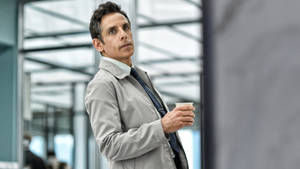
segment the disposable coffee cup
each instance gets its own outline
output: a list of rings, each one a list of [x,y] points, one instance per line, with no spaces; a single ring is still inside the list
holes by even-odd
[[[193,102],[178,102],[180,103],[175,103],[176,107],[181,107],[186,105],[190,105],[193,106]]]

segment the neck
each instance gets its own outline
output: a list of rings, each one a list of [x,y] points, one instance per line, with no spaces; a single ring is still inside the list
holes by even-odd
[[[118,60],[121,62],[128,65],[130,68],[132,65],[131,56],[129,59],[125,60]]]
[[[114,59],[123,63],[129,66],[130,68],[132,66],[132,62],[131,57],[122,59],[118,58],[109,57],[109,58]],[[106,55],[106,57],[107,57],[107,56]]]

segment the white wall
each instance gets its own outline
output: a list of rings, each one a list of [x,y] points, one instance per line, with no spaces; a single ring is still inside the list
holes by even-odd
[[[217,169],[298,169],[300,165],[300,122],[300,74],[300,30],[299,9],[300,1],[294,0],[224,0],[216,0],[214,4],[215,49],[216,65],[216,93],[215,100],[217,132]]]

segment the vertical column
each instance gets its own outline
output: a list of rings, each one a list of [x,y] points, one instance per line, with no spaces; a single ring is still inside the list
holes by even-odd
[[[300,149],[299,143],[300,137],[300,106],[299,102],[300,90],[300,78],[299,74],[300,62],[300,32],[299,11],[300,1],[290,0],[281,1],[277,0],[242,1],[225,0],[219,1],[210,0],[205,2],[212,2],[212,15],[213,19],[212,30],[214,30],[213,45],[214,49],[210,66],[214,65],[214,74],[209,74],[213,81],[211,88],[216,92],[208,94],[214,97],[210,105],[215,109],[209,113],[214,115],[213,121],[215,148],[213,156],[214,169],[265,169],[269,168],[276,169],[299,169]]]
[[[18,60],[17,53],[18,47],[17,43],[18,33],[17,29],[18,27],[18,21],[17,17],[18,7],[18,0],[0,0],[0,18],[1,22],[0,31],[0,76],[1,80],[0,87],[0,105],[1,109],[0,118],[0,150],[0,168],[4,168],[9,169],[18,167],[18,160],[22,160],[18,157],[18,153],[21,153],[20,144],[22,138],[20,138],[18,123],[18,90],[17,86],[18,80]]]
[[[55,124],[54,118],[55,114],[55,107],[49,107],[47,113],[47,118],[48,134],[47,132],[48,136],[48,142],[47,147],[48,145],[48,150],[55,150],[55,144],[54,140],[55,136],[56,133],[54,132]]]
[[[54,120],[53,118],[54,108],[49,105],[46,105],[46,111],[44,115],[44,131],[46,143],[45,145],[46,151],[53,150],[54,152],[54,135],[55,137],[54,128]]]
[[[73,100],[74,120],[73,118],[74,124],[74,130],[75,150],[74,148],[75,155],[73,165],[74,163],[74,168],[77,169],[88,168],[87,157],[88,141],[87,143],[88,138],[87,127],[87,115],[85,114],[84,99],[84,95],[85,85],[83,84],[77,84],[73,86],[74,90],[73,91]]]
[[[203,111],[201,113],[201,169],[214,169],[216,165],[214,160],[215,150],[215,139],[214,116],[214,98],[215,100],[214,87],[215,83],[213,78],[215,71],[216,66],[214,63],[214,53],[213,45],[214,33],[212,28],[213,22],[212,17],[213,19],[213,15],[212,7],[214,4],[214,0],[206,1],[205,0],[202,2],[203,6],[203,65],[202,86],[201,95],[202,93],[201,102],[203,107]]]

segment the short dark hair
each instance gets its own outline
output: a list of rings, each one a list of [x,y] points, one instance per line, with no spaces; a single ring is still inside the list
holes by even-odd
[[[48,157],[52,156],[56,156],[55,151],[53,150],[49,150],[47,151],[47,155]]]
[[[91,37],[92,39],[97,38],[104,43],[101,33],[101,21],[103,16],[107,14],[114,13],[119,13],[126,17],[130,25],[130,21],[128,17],[124,11],[122,11],[120,6],[115,3],[108,1],[108,2],[101,4],[98,7],[94,12],[90,20],[89,30],[90,30]]]
[[[24,132],[24,139],[29,141],[30,143],[32,139],[32,138],[31,134],[27,132]]]

